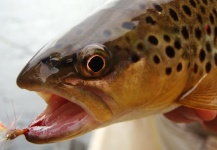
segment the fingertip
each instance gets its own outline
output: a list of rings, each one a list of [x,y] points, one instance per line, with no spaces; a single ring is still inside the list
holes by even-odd
[[[217,115],[217,111],[215,110],[203,110],[195,109],[195,111],[199,118],[201,118],[201,120],[206,121],[210,121],[215,119]]]

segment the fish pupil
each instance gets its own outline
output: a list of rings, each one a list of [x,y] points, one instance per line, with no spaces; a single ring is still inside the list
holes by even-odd
[[[105,63],[102,57],[98,56],[94,56],[92,57],[91,57],[88,63],[88,67],[91,71],[96,72],[98,72],[104,68]]]

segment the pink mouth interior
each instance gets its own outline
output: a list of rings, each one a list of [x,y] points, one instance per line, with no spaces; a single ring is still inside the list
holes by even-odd
[[[35,136],[41,136],[41,137],[50,135],[51,136],[57,136],[66,132],[70,131],[74,129],[75,130],[88,115],[81,107],[76,104],[61,97],[55,95],[54,94],[50,100],[49,100],[47,108],[46,108],[42,114],[38,116],[35,120],[29,127],[29,132],[26,134]]]

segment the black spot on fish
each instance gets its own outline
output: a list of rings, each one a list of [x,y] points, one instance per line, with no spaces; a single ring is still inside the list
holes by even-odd
[[[154,25],[155,23],[156,25],[156,21],[154,21],[152,17],[148,16],[146,18],[146,23]]]
[[[193,70],[195,74],[198,72],[198,66],[195,62],[194,67],[194,69]]]
[[[158,40],[155,36],[151,35],[148,37],[148,41],[152,44],[154,45],[158,45]]]
[[[202,35],[201,31],[199,27],[198,26],[195,30],[195,36],[199,41],[201,39]]]
[[[200,7],[202,14],[203,14],[207,13],[205,12],[205,8],[202,6]]]
[[[182,69],[182,63],[179,63],[177,66],[176,70],[178,71],[176,72],[180,72]]]
[[[192,7],[196,8],[196,4],[194,0],[189,0],[189,4],[190,3]]]
[[[216,67],[217,65],[217,53],[215,53],[214,56],[214,60]]]
[[[142,51],[144,51],[145,48],[142,42],[137,43],[137,47],[136,45],[137,49],[137,50]]]
[[[168,67],[168,69],[167,67],[165,71],[166,75],[170,75],[172,72],[172,68]]]
[[[166,42],[170,42],[170,37],[168,35],[164,35],[163,37]]]
[[[110,30],[107,30],[103,31],[103,34],[108,37],[109,36],[111,36],[112,32]]]
[[[162,7],[161,6],[157,4],[153,4],[153,5],[156,11],[157,10],[158,12],[162,12]]]
[[[121,47],[119,45],[115,45],[112,47],[116,50],[121,50]]]
[[[177,14],[174,10],[170,8],[169,11],[170,16],[174,21],[178,21],[179,19]]]
[[[181,50],[181,44],[179,40],[176,40],[174,43],[174,47],[179,50],[180,48]]]
[[[182,27],[181,32],[183,36],[185,39],[189,39],[189,34],[187,29],[184,25],[184,27]]]
[[[153,58],[153,61],[157,64],[161,63],[160,62],[160,60],[158,56],[156,54]]]
[[[206,0],[202,0],[202,1],[206,6],[208,3],[208,1]]]
[[[139,55],[135,53],[131,55],[131,61],[135,63],[139,61],[140,59]]]
[[[205,67],[206,69],[206,73],[209,73],[211,70],[211,63],[209,62],[207,62]]]
[[[200,21],[201,25],[203,23],[202,18],[200,14],[197,14],[197,19],[199,23]]]
[[[201,48],[199,55],[200,62],[204,62],[206,55],[205,51],[202,49]]]
[[[126,48],[123,49],[128,53],[130,53],[131,50],[130,49],[126,47]]]
[[[206,42],[206,48],[207,52],[211,52],[212,50],[211,46],[209,42]]]
[[[212,9],[212,10],[215,16],[217,17],[217,12],[215,8]]]
[[[182,8],[186,15],[191,16],[192,13],[190,9],[187,5],[183,5]]]
[[[173,48],[174,47],[169,46],[167,46],[165,50],[168,57],[173,58],[175,56],[175,52]]]
[[[209,17],[211,24],[214,24],[214,18],[212,14],[211,13]]]
[[[126,29],[131,30],[135,28],[135,24],[131,22],[124,22],[123,24],[122,22],[122,27]]]
[[[126,36],[125,38],[128,43],[130,43],[131,40],[129,36]]]

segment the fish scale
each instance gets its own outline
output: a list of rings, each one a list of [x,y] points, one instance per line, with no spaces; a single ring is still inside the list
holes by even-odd
[[[44,143],[55,142],[73,138],[97,128],[106,126],[117,122],[140,118],[151,115],[167,112],[181,105],[198,109],[217,110],[217,77],[217,0],[108,0],[103,6],[96,10],[79,24],[66,31],[51,41],[40,50],[29,62],[19,75],[17,81],[18,86],[25,89],[37,92],[48,104],[47,109],[40,115],[29,125],[27,134],[25,133],[26,139],[34,143]],[[63,111],[63,104],[72,104]],[[53,114],[59,114],[58,118]]]

